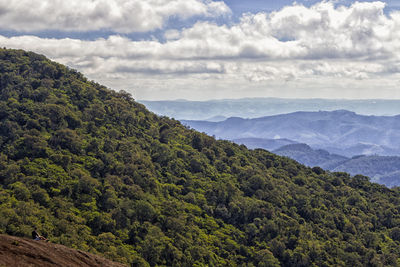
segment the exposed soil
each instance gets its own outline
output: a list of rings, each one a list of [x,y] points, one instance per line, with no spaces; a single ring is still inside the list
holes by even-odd
[[[5,235],[0,235],[0,267],[13,267],[38,266],[42,267],[55,266],[82,267],[93,266],[116,267],[127,266],[120,263],[114,262],[93,254],[79,250],[72,249],[61,245],[43,241],[36,241],[29,239]]]

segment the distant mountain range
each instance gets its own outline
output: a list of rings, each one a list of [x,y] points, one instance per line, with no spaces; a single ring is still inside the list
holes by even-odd
[[[382,116],[400,114],[400,100],[356,100],[292,99],[260,98],[252,99],[201,101],[188,101],[184,100],[170,101],[140,101],[154,112],[179,119],[186,118],[198,120],[180,120],[186,125],[221,139],[227,139],[239,144],[245,144],[249,149],[262,148],[293,159],[308,166],[317,166],[332,171],[344,171],[353,175],[358,174],[369,176],[372,180],[386,185],[390,187],[400,185],[400,154],[400,116]],[[333,110],[338,108],[344,108],[356,111],[361,114],[346,110]],[[301,112],[287,113],[295,110],[306,110]],[[323,109],[332,111],[318,111]]]
[[[227,139],[237,143],[246,145],[249,149],[262,148],[271,151],[279,155],[286,156],[310,167],[317,166],[335,172],[347,172],[353,175],[360,174],[368,176],[374,181],[389,186],[400,186],[400,136],[400,116],[367,116],[344,110],[326,112],[298,112],[287,114],[250,119],[245,119],[237,117],[232,117],[220,122],[200,121],[191,121],[187,120],[181,121],[186,125],[198,130],[222,139]]]
[[[271,150],[276,149],[276,146],[270,146],[271,139],[281,140],[285,140],[286,144],[293,143],[305,143],[316,149],[324,149],[331,153],[342,155],[347,157],[351,157],[357,155],[377,155],[391,156],[400,155],[400,115],[396,116],[367,116],[344,110],[339,110],[335,111],[305,112],[300,112],[264,117],[253,119],[245,119],[237,117],[232,117],[220,122],[184,120],[182,122],[188,126],[211,135],[215,135],[218,138],[236,141],[250,147],[259,147]]]
[[[239,138],[230,140],[238,144],[242,144],[246,145],[249,149],[262,148],[271,151],[286,145],[294,144],[298,144],[297,142],[287,139],[273,139],[253,138]]]
[[[304,111],[318,111],[323,110],[330,111],[343,109],[353,111],[359,114],[384,116],[382,115],[395,115],[400,114],[400,100],[354,100],[332,99],[293,99],[271,98],[247,98],[243,99],[230,99],[203,101],[190,101],[184,100],[162,101],[147,101],[143,100],[139,101],[152,111],[158,114],[181,120],[196,120],[221,121],[229,117],[256,118],[264,116],[269,116],[294,112],[301,110]]]
[[[282,156],[286,156],[310,167],[318,166],[325,169],[335,172],[347,172],[353,175],[361,174],[370,177],[375,182],[383,184],[389,187],[400,186],[400,157],[396,156],[380,156],[376,155],[366,156],[362,155],[351,158],[329,153],[328,151],[320,149],[316,150],[305,144],[291,144],[280,147],[272,152]]]
[[[289,145],[286,145],[279,148],[272,152],[282,156],[286,156],[295,160],[301,163],[311,167],[318,166],[324,169],[333,170],[337,167],[342,163],[350,159],[349,158],[336,154],[332,154],[325,150],[319,149],[315,150],[306,144],[293,144]]]

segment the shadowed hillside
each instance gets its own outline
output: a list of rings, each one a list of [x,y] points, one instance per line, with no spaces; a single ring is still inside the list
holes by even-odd
[[[292,160],[278,156],[261,149],[251,150],[227,141],[221,141],[182,126],[178,121],[156,116],[123,92],[117,93],[86,79],[79,73],[36,54],[18,50],[0,49],[0,232],[16,236],[29,236],[34,227],[55,243],[103,255],[110,259],[135,266],[331,266],[395,266],[400,259],[400,192],[369,182],[365,176],[352,177],[345,173],[328,173],[319,168],[308,168]]]

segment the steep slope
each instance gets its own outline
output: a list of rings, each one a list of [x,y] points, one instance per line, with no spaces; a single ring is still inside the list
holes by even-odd
[[[343,110],[339,110],[329,112],[325,111],[315,112],[297,112],[253,119],[245,119],[233,117],[221,122],[193,121],[181,121],[185,124],[199,131],[224,139],[233,140],[241,138],[263,138],[268,139],[285,138],[300,143],[305,143],[315,148],[323,149],[335,154],[343,155],[349,157],[362,154],[400,155],[400,116],[365,116]]]
[[[395,266],[400,259],[400,193],[369,182],[364,176],[351,177],[344,173],[327,173],[319,168],[308,168],[293,161],[262,150],[250,150],[227,141],[220,141],[184,127],[177,121],[153,115],[124,92],[117,93],[84,78],[81,74],[33,53],[0,48],[0,232],[18,236],[27,236],[35,227],[54,242],[103,255],[108,258],[136,266],[334,266]]]
[[[4,235],[0,235],[0,266],[26,267],[30,266],[53,267],[61,266],[78,267],[91,267],[96,266],[119,267],[126,266],[83,251],[71,249],[64,246],[41,241],[37,241]]]

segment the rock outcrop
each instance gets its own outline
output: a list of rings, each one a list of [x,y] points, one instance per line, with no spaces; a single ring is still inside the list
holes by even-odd
[[[5,235],[0,235],[0,267],[14,267],[37,266],[44,267],[57,266],[80,267],[97,266],[118,267],[122,267],[126,265],[120,263],[114,262],[93,254],[79,250],[72,249],[61,245],[43,241],[36,241],[24,238]]]

